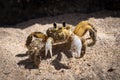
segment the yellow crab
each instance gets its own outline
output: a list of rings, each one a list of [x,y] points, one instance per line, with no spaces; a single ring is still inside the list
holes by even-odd
[[[53,27],[47,29],[46,34],[46,35],[40,32],[34,32],[32,33],[27,37],[26,44],[25,44],[28,49],[28,52],[32,50],[32,56],[29,52],[30,58],[33,57],[33,60],[37,66],[39,64],[38,60],[40,59],[36,59],[36,56],[34,55],[38,55],[40,50],[45,48],[45,44],[48,38],[51,37],[52,37],[54,41],[53,45],[58,43],[61,42],[71,41],[69,40],[71,33],[73,33],[78,36],[81,37],[85,35],[88,30],[89,32],[90,38],[88,38],[92,40],[92,42],[87,44],[86,44],[86,40],[88,39],[82,39],[83,44],[83,48],[84,52],[83,54],[85,54],[86,45],[88,46],[93,46],[96,42],[96,35],[97,29],[96,31],[95,27],[93,27],[90,23],[86,21],[81,21],[83,22],[78,23],[74,30],[72,31],[70,26],[67,26],[65,22],[62,23],[63,26],[62,27],[58,27],[56,23],[53,24]],[[36,44],[33,42],[37,42],[37,47],[36,47],[30,44]],[[33,37],[37,38],[40,40],[34,39],[36,40],[32,40],[33,38]],[[42,46],[39,46],[40,45]]]

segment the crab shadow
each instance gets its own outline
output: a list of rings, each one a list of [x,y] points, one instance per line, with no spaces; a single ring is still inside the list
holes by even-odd
[[[35,62],[30,61],[29,58],[28,59],[22,60],[17,63],[20,67],[21,66],[23,65],[25,69],[37,69],[38,67],[33,63]]]
[[[62,44],[61,44],[53,46],[53,55],[57,55],[57,56],[51,63],[54,67],[56,70],[65,69],[70,69],[70,66],[68,66],[65,64],[60,62],[64,55],[65,55],[68,59],[72,58],[72,53],[69,51],[70,47],[70,43],[64,43]],[[64,54],[63,56],[62,53]]]
[[[23,59],[25,60],[20,60],[17,64],[17,65],[22,66],[24,66],[25,69],[37,69],[38,67],[33,63],[35,62],[29,61],[31,60],[26,56],[28,56],[27,52],[25,53],[21,53],[16,55],[15,57],[26,57],[28,58]]]
[[[61,43],[63,44],[53,45],[53,58],[56,54],[57,56],[58,57],[54,57],[56,58],[52,60],[51,65],[53,65],[56,70],[65,69],[70,69],[70,67],[65,64],[60,62],[63,56],[61,53],[62,51],[63,55],[64,53],[67,58],[72,58],[72,55],[70,51],[69,52],[70,47],[70,43]],[[20,60],[17,64],[20,66],[24,66],[25,69],[36,69],[39,67],[35,66],[34,62],[33,62],[29,60],[31,59],[27,58],[23,60]],[[50,55],[49,52],[47,56],[45,56],[45,51],[43,50],[44,51],[40,51],[41,60],[45,60],[50,59]],[[24,53],[21,53],[16,55],[16,57],[27,57],[28,56],[27,53],[28,52]]]
[[[16,57],[25,57],[29,54],[23,53],[19,53],[21,54],[17,54]]]

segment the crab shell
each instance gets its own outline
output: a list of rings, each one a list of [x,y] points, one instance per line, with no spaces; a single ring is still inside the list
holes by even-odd
[[[52,37],[54,39],[54,43],[63,42],[67,40],[71,34],[71,27],[68,28],[68,27],[65,28],[61,27],[56,30],[53,28],[48,28],[46,32],[47,36],[48,37]]]

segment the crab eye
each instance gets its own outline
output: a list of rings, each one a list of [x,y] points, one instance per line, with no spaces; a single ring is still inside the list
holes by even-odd
[[[57,24],[55,23],[53,23],[54,28],[57,28]]]
[[[63,27],[67,26],[66,25],[65,21],[64,23],[63,21]]]

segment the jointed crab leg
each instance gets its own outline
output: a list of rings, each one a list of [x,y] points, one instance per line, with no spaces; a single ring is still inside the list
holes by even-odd
[[[28,49],[29,49],[31,41],[32,41],[33,37],[37,38],[41,38],[43,42],[45,42],[47,38],[48,37],[44,34],[40,32],[34,32],[32,33],[27,37],[26,44],[25,44]]]
[[[80,37],[84,36],[85,35],[87,31],[89,31],[90,39],[92,39],[92,42],[87,44],[87,46],[93,46],[96,42],[96,36],[97,30],[96,30],[94,26],[93,28],[93,24],[92,26],[89,22],[85,21],[83,21],[79,23],[78,24],[75,29],[74,31],[74,35],[75,34]]]

